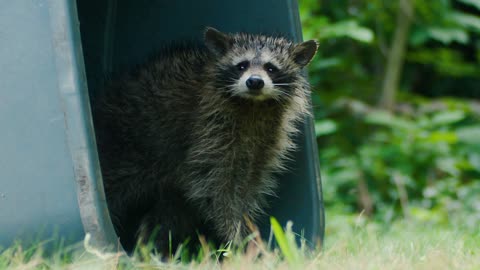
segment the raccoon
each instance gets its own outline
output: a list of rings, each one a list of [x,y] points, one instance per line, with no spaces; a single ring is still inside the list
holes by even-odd
[[[115,229],[125,249],[130,250],[139,239],[153,239],[160,252],[167,252],[169,246],[174,248],[188,238],[195,241],[199,234],[206,235],[207,239],[217,243],[240,239],[248,234],[246,219],[254,220],[266,208],[268,195],[274,194],[276,183],[271,174],[284,169],[283,161],[295,146],[291,138],[297,131],[296,126],[309,112],[309,85],[301,72],[317,52],[317,43],[312,40],[296,44],[284,38],[243,33],[227,34],[208,27],[205,31],[203,44],[186,43],[166,48],[145,64],[121,78],[108,84],[94,109],[94,120],[107,202]]]

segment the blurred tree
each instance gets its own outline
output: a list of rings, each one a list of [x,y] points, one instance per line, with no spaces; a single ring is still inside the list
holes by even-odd
[[[396,26],[387,57],[386,70],[383,81],[381,93],[380,106],[385,109],[392,110],[395,104],[396,93],[399,86],[399,82],[402,72],[405,54],[408,43],[408,38],[413,17],[414,10],[410,0],[400,0],[396,18]]]

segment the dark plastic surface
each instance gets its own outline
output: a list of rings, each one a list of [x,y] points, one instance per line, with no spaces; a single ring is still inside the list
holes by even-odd
[[[101,89],[102,78],[107,74],[124,71],[142,62],[164,44],[176,40],[201,39],[206,26],[212,26],[224,32],[235,32],[239,31],[270,34],[281,33],[297,41],[301,40],[301,32],[296,1],[290,0],[265,0],[225,1],[221,0],[195,1],[178,0],[174,1],[161,0],[157,1],[144,0],[134,1],[104,1],[84,0],[78,2],[81,30],[87,75],[92,103],[95,102],[95,96]],[[291,172],[280,176],[280,188],[277,198],[271,198],[272,207],[267,214],[274,216],[284,224],[289,220],[294,221],[294,230],[305,235],[307,240],[314,242],[323,237],[323,213],[317,149],[313,134],[312,119],[308,118],[301,128],[303,133],[298,139],[300,148],[290,165]],[[263,234],[268,236],[269,228],[268,216],[261,222]]]

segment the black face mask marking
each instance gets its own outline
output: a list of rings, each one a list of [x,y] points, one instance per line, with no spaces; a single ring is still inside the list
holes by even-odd
[[[245,60],[246,61],[243,61],[237,64],[236,66],[239,71],[244,71],[248,69],[250,65],[250,63],[249,62]]]

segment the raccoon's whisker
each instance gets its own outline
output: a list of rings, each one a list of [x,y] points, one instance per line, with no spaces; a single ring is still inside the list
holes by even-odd
[[[281,90],[282,89],[279,89],[278,94],[274,96],[273,95],[273,99],[277,100],[278,101],[282,104],[284,104],[286,102],[285,97],[290,98],[293,96],[292,94]]]
[[[222,83],[231,84],[229,83],[233,83],[237,82],[233,79],[229,79],[231,80],[218,80],[218,82]]]
[[[281,75],[277,77],[276,76],[276,81],[279,81],[284,80],[289,78],[289,75],[288,74],[285,74]]]
[[[272,85],[277,86],[288,86],[292,84],[288,83],[275,83]]]
[[[284,91],[281,89],[277,90],[281,93],[281,96],[285,96],[291,98],[289,97],[293,97],[293,94],[289,92],[285,91]]]

